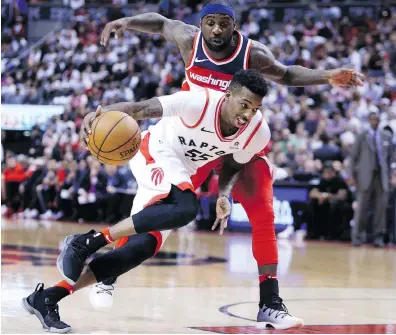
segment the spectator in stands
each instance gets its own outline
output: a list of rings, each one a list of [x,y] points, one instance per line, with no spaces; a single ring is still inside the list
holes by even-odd
[[[294,173],[298,171],[304,171],[304,166],[309,157],[307,152],[305,151],[299,151],[295,156],[294,160],[290,160],[288,161],[288,165],[292,168],[293,172]]]
[[[100,221],[104,219],[104,210],[105,204],[104,200],[106,199],[107,193],[106,187],[107,183],[107,176],[105,172],[101,170],[100,163],[95,160],[92,164],[88,174],[84,178],[77,191],[78,196],[77,200],[79,205],[79,215],[78,219],[88,220],[92,219]]]
[[[24,182],[20,184],[19,191],[22,198],[22,207],[24,210],[21,217],[28,218],[35,218],[39,216],[38,208],[40,207],[37,196],[37,186],[41,184],[47,173],[46,163],[43,158],[36,158],[30,168],[33,172],[31,176]]]
[[[3,173],[2,178],[4,179],[5,203],[2,207],[2,213],[8,217],[9,217],[14,213],[21,209],[21,204],[22,200],[20,196],[19,189],[19,185],[28,178],[34,172],[30,170],[26,172],[22,165],[18,163],[14,156],[9,156],[6,161],[6,168]]]
[[[332,119],[327,120],[327,122],[326,133],[331,137],[337,137],[344,133],[346,129],[346,120],[342,117],[341,112],[339,109],[337,109],[333,111],[332,115]]]
[[[127,190],[128,185],[124,175],[120,171],[116,166],[106,165],[105,170],[107,174],[108,180],[106,189],[107,191],[107,197],[106,202],[107,206],[105,216],[105,222],[110,223],[118,222],[121,219],[120,204],[122,204]]]
[[[379,115],[372,111],[369,115],[370,128],[362,132],[356,139],[351,157],[350,163],[351,173],[353,177],[353,182],[356,186],[358,195],[357,196],[358,206],[355,215],[354,223],[353,246],[359,246],[366,241],[365,236],[367,227],[368,213],[374,209],[373,229],[375,247],[384,247],[384,237],[386,226],[386,219],[385,215],[388,202],[389,187],[391,172],[391,164],[394,159],[394,152],[392,144],[392,135],[387,131],[378,128],[379,122]]]
[[[59,215],[56,216],[56,219],[67,219],[72,217],[73,213],[72,207],[73,205],[73,183],[76,177],[78,167],[78,163],[74,160],[70,160],[72,161],[66,162],[67,166],[65,170],[65,177],[64,181],[60,187],[57,200],[59,211]]]
[[[89,170],[87,162],[85,159],[81,159],[78,164],[78,168],[75,173],[75,175],[73,179],[72,200],[73,205],[72,207],[73,209],[72,220],[78,220],[80,217],[80,206],[78,200],[78,192],[82,184],[85,183],[90,182],[86,180],[89,178]]]
[[[294,172],[293,177],[294,181],[305,182],[309,182],[313,180],[318,180],[320,179],[320,175],[317,170],[315,163],[315,161],[311,159],[307,159],[304,163],[304,164],[303,168],[298,169]]]
[[[39,211],[42,213],[39,218],[46,219],[50,219],[55,214],[57,207],[56,202],[57,188],[59,184],[58,171],[58,166],[56,160],[50,160],[47,165],[47,170],[45,175],[40,185],[36,185],[37,197],[39,204]]]
[[[351,203],[348,186],[345,182],[336,172],[332,162],[326,162],[323,169],[322,176],[319,185],[310,191],[310,195],[313,218],[313,223],[308,226],[308,236],[314,239],[323,238],[331,240],[338,239],[349,239],[349,223],[352,217]]]
[[[331,143],[330,140],[329,136],[325,133],[324,133],[320,135],[320,139],[322,143],[322,146],[314,151],[314,159],[318,159],[322,161],[322,162],[329,161],[340,160],[342,161],[343,159],[341,151],[339,147]]]

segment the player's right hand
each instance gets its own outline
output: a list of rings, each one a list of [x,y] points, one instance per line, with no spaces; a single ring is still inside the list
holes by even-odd
[[[99,105],[97,108],[96,112],[92,112],[87,114],[84,118],[83,122],[81,126],[79,135],[80,139],[80,142],[84,145],[86,149],[88,149],[87,147],[89,139],[89,135],[91,132],[91,127],[93,122],[95,118],[100,116],[102,112],[102,107]]]
[[[102,46],[107,46],[111,33],[115,32],[115,38],[118,39],[122,36],[127,29],[127,21],[123,19],[120,19],[107,23],[102,33],[100,42]]]
[[[225,227],[227,229],[228,219],[231,213],[231,204],[229,200],[226,196],[222,196],[217,199],[216,208],[216,220],[212,226],[212,230],[215,230],[218,225],[220,224],[220,235],[222,235],[224,231]]]

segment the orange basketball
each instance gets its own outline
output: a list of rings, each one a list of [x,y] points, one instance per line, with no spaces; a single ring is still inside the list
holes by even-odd
[[[91,128],[91,133],[89,136],[88,148],[91,153],[96,159],[105,164],[112,165],[120,165],[124,164],[134,157],[138,150],[141,140],[141,131],[136,121],[131,117],[125,113],[117,111],[110,111],[102,114],[93,121]]]

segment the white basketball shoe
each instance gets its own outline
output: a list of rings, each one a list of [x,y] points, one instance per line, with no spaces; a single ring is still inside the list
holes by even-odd
[[[259,309],[257,317],[257,328],[280,329],[287,329],[295,327],[303,327],[304,323],[302,319],[295,317],[291,316],[288,311],[286,307],[282,302],[282,299],[278,297],[279,299],[278,303],[273,303],[269,306],[264,305]]]

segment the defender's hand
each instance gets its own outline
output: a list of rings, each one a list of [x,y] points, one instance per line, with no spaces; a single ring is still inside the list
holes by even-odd
[[[362,73],[360,73],[353,69],[339,68],[341,69],[338,69],[332,70],[330,75],[329,82],[332,85],[338,87],[353,87],[362,86],[364,85],[363,81],[365,77]]]
[[[115,34],[115,38],[118,39],[122,36],[127,29],[127,23],[124,19],[120,19],[107,23],[102,33],[100,42],[102,46],[107,46],[111,33],[114,32]]]
[[[100,105],[97,108],[96,112],[92,112],[87,114],[84,118],[83,122],[81,126],[79,135],[80,139],[80,141],[85,147],[87,150],[88,139],[89,141],[89,135],[91,132],[91,126],[95,118],[99,117],[102,113],[102,109]]]
[[[222,196],[217,199],[216,210],[216,214],[217,218],[212,227],[212,231],[213,229],[214,231],[220,222],[220,235],[222,235],[228,223],[228,219],[231,213],[231,204],[229,200],[226,196]]]

